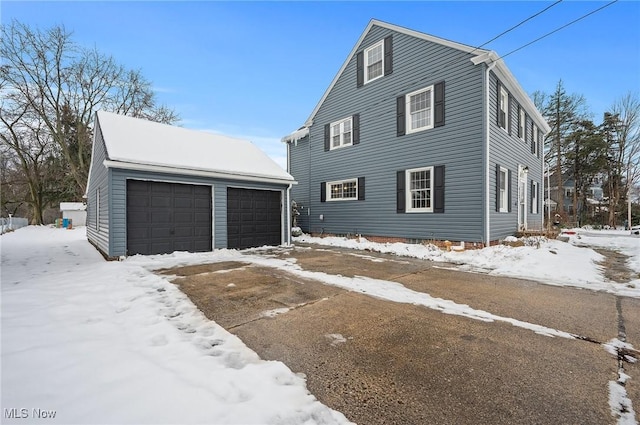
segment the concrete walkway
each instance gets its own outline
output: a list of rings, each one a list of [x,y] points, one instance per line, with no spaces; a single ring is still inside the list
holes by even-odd
[[[282,361],[294,371],[306,374],[310,391],[325,404],[344,413],[352,422],[367,424],[616,424],[609,407],[609,382],[618,379],[618,360],[600,345],[624,333],[629,343],[640,347],[640,300],[576,289],[548,286],[529,281],[458,272],[430,262],[348,250],[301,247],[263,253],[280,258],[294,258],[302,269],[346,276],[358,275],[397,282],[408,288],[499,315],[583,336],[584,340],[544,336],[505,323],[474,320],[417,306],[386,301],[293,276],[281,270],[235,262],[186,267],[165,272],[181,276],[174,281],[208,317],[234,333],[263,358]],[[632,377],[625,387],[636,411],[640,410],[640,366],[625,362],[624,372]]]

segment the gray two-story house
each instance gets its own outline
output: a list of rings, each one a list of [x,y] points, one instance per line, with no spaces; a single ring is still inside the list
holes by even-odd
[[[335,235],[358,234],[373,240],[402,241],[456,241],[478,246],[493,243],[520,230],[541,229],[543,222],[541,195],[543,188],[542,139],[550,128],[496,52],[475,48],[372,19],[303,127],[282,139],[287,143],[288,171],[299,183],[291,192],[299,210],[298,224],[306,233]]]

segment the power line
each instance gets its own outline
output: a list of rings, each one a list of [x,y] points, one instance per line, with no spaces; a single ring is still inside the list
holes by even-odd
[[[557,0],[557,1],[538,12],[521,21],[517,24],[499,34],[488,41],[476,47],[467,54],[471,54],[480,49],[484,46],[492,42],[538,16],[562,2],[564,0]],[[447,62],[446,62],[437,69],[417,80],[412,82],[406,86],[402,88],[402,92],[405,92],[416,84],[431,78],[436,74],[440,73],[447,69],[452,63],[458,62],[458,58],[455,58]],[[373,109],[373,107],[369,107],[360,112],[366,112]],[[382,101],[391,99],[391,97],[379,100],[375,106]]]
[[[498,60],[503,59],[508,56],[512,54],[551,35],[577,22],[610,6],[619,0],[614,0],[609,3],[582,16],[538,38],[513,50],[506,54],[499,57]]]
[[[517,28],[530,20],[540,15],[563,1],[564,0],[559,0],[537,13],[529,17],[512,27],[508,29],[486,42],[475,48],[471,53],[476,50],[481,48],[486,45],[496,40],[506,34]]]

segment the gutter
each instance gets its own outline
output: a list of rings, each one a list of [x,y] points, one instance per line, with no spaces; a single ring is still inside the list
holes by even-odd
[[[182,168],[132,163],[109,160],[104,160],[103,165],[107,168],[122,169],[138,171],[153,172],[184,175],[222,179],[246,181],[292,185],[297,183],[293,178],[289,179],[285,178],[262,176],[248,175],[211,171],[197,170]]]

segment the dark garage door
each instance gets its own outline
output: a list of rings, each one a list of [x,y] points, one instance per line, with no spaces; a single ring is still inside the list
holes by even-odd
[[[227,224],[228,248],[236,248],[240,249],[268,245],[281,245],[281,192],[277,191],[228,188],[227,193]]]
[[[158,254],[179,251],[201,252],[212,250],[212,223],[211,186],[194,185],[134,180],[127,180],[127,255],[142,254]]]

